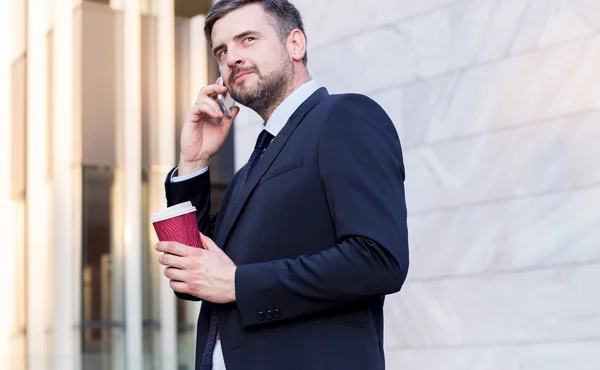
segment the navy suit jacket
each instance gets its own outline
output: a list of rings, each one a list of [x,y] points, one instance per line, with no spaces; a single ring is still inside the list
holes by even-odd
[[[210,219],[210,174],[206,173],[182,182],[165,181],[168,206],[189,200],[196,206],[199,230],[211,237],[238,266],[235,278],[237,302],[217,305],[220,335],[227,370],[384,370],[383,333],[383,307],[385,295],[400,291],[406,277],[409,264],[404,180],[405,176],[401,145],[393,123],[381,107],[368,97],[357,94],[330,95],[325,88],[320,88],[299,107],[272,142],[255,168],[238,200],[235,191],[240,171],[234,176],[225,193],[221,207],[215,219]],[[198,321],[196,367],[199,368],[208,328],[209,305],[203,305]],[[178,293],[179,298],[196,299]]]

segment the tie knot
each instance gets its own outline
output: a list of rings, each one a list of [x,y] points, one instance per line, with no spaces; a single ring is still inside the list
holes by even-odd
[[[273,138],[274,136],[269,133],[268,131],[264,130],[262,130],[257,139],[256,146],[255,144],[255,149],[263,150],[266,149],[270,142]]]

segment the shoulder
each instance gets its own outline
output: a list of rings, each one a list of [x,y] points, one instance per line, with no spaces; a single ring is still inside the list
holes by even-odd
[[[379,103],[370,97],[362,94],[354,93],[345,93],[343,94],[332,94],[325,97],[321,100],[315,113],[320,118],[321,124],[320,130],[322,135],[334,134],[339,135],[342,130],[344,135],[354,133],[359,135],[366,130],[370,131],[374,129],[381,132],[382,131],[391,136],[394,141],[399,140],[396,128],[390,117]]]
[[[363,110],[369,113],[385,113],[384,109],[373,99],[365,95],[357,93],[344,93],[342,94],[332,94],[325,97],[321,103],[323,109],[333,109],[347,111],[354,111]]]
[[[372,165],[374,161],[384,161],[391,168],[399,168],[404,175],[402,147],[395,125],[380,104],[366,95],[351,93],[330,95],[323,99],[323,105],[320,116],[321,120],[318,134],[319,148],[318,153],[322,165],[333,170],[342,163],[350,163],[354,166],[362,163],[368,167]],[[327,162],[332,162],[331,166],[327,167]],[[364,158],[370,158],[366,163]]]

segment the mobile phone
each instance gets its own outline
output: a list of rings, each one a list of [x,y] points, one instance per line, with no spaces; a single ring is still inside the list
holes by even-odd
[[[225,103],[223,94],[218,94],[217,99],[219,105],[221,110],[225,116],[230,117],[231,117],[231,112],[230,110]],[[223,76],[220,76],[220,85],[223,86],[224,86]]]

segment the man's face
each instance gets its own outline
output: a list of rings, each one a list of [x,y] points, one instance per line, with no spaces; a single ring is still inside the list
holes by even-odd
[[[269,21],[265,12],[259,4],[251,4],[228,14],[215,23],[212,30],[212,38],[213,52],[218,61],[222,75],[233,99],[261,114],[267,110],[273,105],[280,102],[293,78],[293,67],[292,58],[278,36],[277,31]]]

